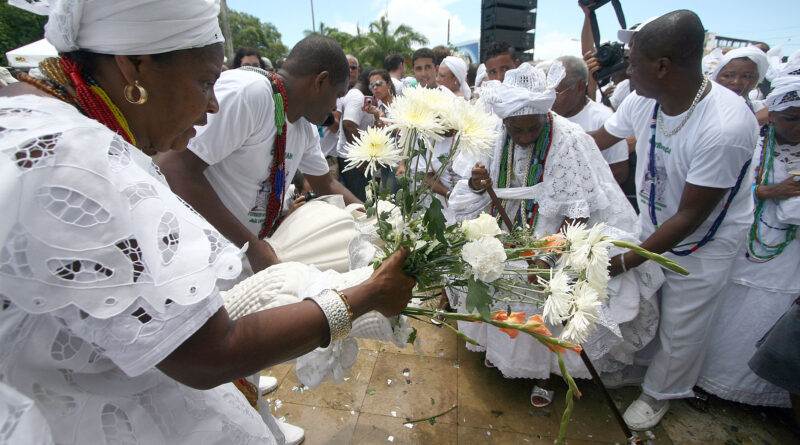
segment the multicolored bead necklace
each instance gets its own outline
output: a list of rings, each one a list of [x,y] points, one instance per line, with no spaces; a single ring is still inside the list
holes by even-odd
[[[546,123],[529,155],[527,174],[524,186],[532,186],[542,181],[546,162],[552,142],[553,132],[553,122],[552,115],[548,112]],[[507,135],[500,162],[500,170],[498,176],[498,188],[510,187],[513,173],[513,165],[516,145]],[[534,199],[522,200],[514,218],[515,227],[523,228],[527,222],[529,232],[535,231],[538,220],[538,204]],[[493,203],[490,211],[493,216],[497,216],[497,210]],[[500,202],[504,207],[506,199]]]
[[[749,261],[759,263],[767,262],[779,256],[790,243],[795,239],[798,225],[788,225],[784,228],[774,227],[766,223],[763,219],[763,213],[765,205],[765,200],[756,200],[754,220],[749,231],[746,256]],[[762,146],[760,162],[756,169],[757,174],[756,185],[769,185],[775,181],[770,182],[770,176],[775,176],[773,171],[776,139],[775,141],[774,127],[770,126],[767,134],[762,140]],[[762,225],[772,230],[785,231],[784,241],[775,245],[771,245],[762,241],[761,233]],[[760,247],[766,254],[756,253],[756,244]]]

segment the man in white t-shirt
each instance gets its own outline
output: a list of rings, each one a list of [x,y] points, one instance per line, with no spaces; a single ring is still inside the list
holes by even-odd
[[[341,100],[341,122],[338,135],[337,152],[340,172],[344,186],[356,197],[362,201],[366,201],[366,188],[368,184],[368,180],[360,169],[352,169],[345,172],[346,163],[344,146],[354,141],[359,135],[359,130],[364,131],[374,124],[374,116],[364,110],[365,102],[365,97],[371,95],[368,87],[369,81],[370,67],[361,71],[355,84]]]
[[[317,194],[342,194],[346,203],[358,202],[357,198],[331,177],[328,165],[321,151],[318,130],[313,124],[322,124],[334,109],[336,100],[344,94],[349,77],[347,61],[340,47],[331,39],[314,34],[295,45],[276,77],[269,78],[261,73],[240,69],[224,71],[214,87],[221,111],[210,116],[207,126],[199,127],[197,136],[190,141],[188,151],[166,153],[158,162],[173,190],[187,201],[227,238],[240,247],[249,242],[247,257],[254,273],[279,261],[269,244],[260,240],[273,229],[277,217],[270,203],[279,195],[271,193],[274,179],[288,188],[296,171],[302,172]],[[285,165],[283,182],[278,175],[272,176],[277,131],[284,118],[286,122]],[[285,113],[277,117],[273,86],[285,87],[286,96]],[[273,227],[265,227],[271,220]]]
[[[589,77],[588,67],[583,59],[573,56],[564,56],[557,59],[565,67],[566,75],[556,89],[557,96],[552,109],[556,113],[579,125],[586,131],[593,131],[601,128],[603,124],[613,113],[610,109],[601,104],[591,100],[586,96]],[[627,178],[629,173],[628,162],[628,147],[626,141],[621,141],[600,152],[609,165],[613,175],[618,184],[622,184]]]
[[[402,54],[395,52],[391,52],[384,58],[384,67],[389,73],[392,82],[395,88],[395,95],[398,96],[402,94],[403,84],[402,79],[405,71],[404,58]]]
[[[738,184],[747,184],[747,163],[757,142],[758,125],[753,115],[741,99],[727,89],[707,80],[702,73],[701,60],[703,52],[704,28],[699,18],[691,11],[681,10],[666,14],[641,28],[633,38],[628,74],[637,93],[627,97],[613,116],[593,135],[599,147],[607,147],[627,137],[636,135],[638,160],[635,176],[641,211],[642,247],[658,253],[673,251],[665,254],[691,272],[687,277],[666,270],[666,281],[661,290],[661,318],[658,337],[651,346],[652,359],[644,377],[643,394],[629,406],[624,417],[630,428],[644,431],[656,425],[667,411],[669,399],[691,397],[703,364],[709,328],[719,293],[727,282],[734,257],[739,250],[752,217],[752,202],[747,190],[737,189]],[[643,263],[645,259],[629,251],[611,259],[611,273],[615,275]]]

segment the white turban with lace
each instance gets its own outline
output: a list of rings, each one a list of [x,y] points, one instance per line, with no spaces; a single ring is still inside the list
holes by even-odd
[[[766,105],[770,111],[781,111],[791,107],[800,107],[800,49],[794,53],[782,67],[780,71],[774,78],[772,82],[773,89],[766,98]]]
[[[44,30],[47,39],[60,53],[81,49],[103,54],[120,55],[158,54],[179,50],[207,46],[224,40],[218,24],[219,0],[35,0],[31,2],[26,0],[11,0],[10,4],[41,14],[46,13],[50,16]]]
[[[743,58],[747,58],[756,64],[759,77],[757,83],[760,83],[764,78],[769,67],[766,53],[757,47],[753,46],[747,46],[749,47],[738,48],[730,51],[722,56],[712,74],[712,80],[717,80],[717,78],[723,68],[734,59]]]
[[[460,58],[452,56],[448,56],[442,60],[441,65],[447,66],[447,67],[459,83],[459,88],[463,95],[468,101],[471,97],[471,93],[470,88],[467,82],[467,72],[468,68],[466,62]]]
[[[496,115],[503,119],[513,116],[540,114],[545,114],[549,112],[556,98],[556,88],[565,76],[565,70],[560,61],[554,61],[546,75],[543,70],[525,62],[518,68],[506,72],[503,82],[495,81],[484,81],[481,90],[481,98],[485,103],[490,105]]]

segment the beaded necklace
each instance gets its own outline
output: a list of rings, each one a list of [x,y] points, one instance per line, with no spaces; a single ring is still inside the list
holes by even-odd
[[[763,221],[764,199],[756,202],[753,222],[749,231],[746,258],[752,262],[761,263],[769,261],[780,255],[784,250],[795,238],[798,225],[789,225],[785,228],[774,227]],[[762,140],[762,146],[760,163],[756,169],[758,176],[755,181],[756,185],[771,185],[770,175],[775,175],[773,171],[776,141],[774,131],[774,127],[770,126],[767,134]],[[761,223],[768,228],[785,232],[785,238],[783,242],[775,245],[766,244],[761,240]],[[756,243],[762,249],[768,253],[763,255],[756,252]]]
[[[48,58],[39,64],[40,71],[47,76],[46,80],[35,79],[28,75],[20,76],[20,80],[33,86],[77,108],[85,115],[99,122],[121,136],[132,145],[136,145],[135,139],[123,114],[111,100],[105,92],[89,74],[83,72],[83,68],[75,61],[65,56],[57,58]]]
[[[546,162],[552,142],[553,132],[552,115],[548,113],[546,122],[544,127],[531,151],[527,164],[528,165],[527,174],[524,186],[532,186],[542,181]],[[500,161],[500,170],[498,174],[498,188],[505,188],[511,185],[516,144],[507,135]],[[530,232],[534,231],[538,222],[538,203],[532,199],[522,200],[514,218],[515,227],[522,228],[527,222]],[[493,203],[490,211],[493,216],[497,216],[497,210]],[[506,200],[502,200],[501,205],[505,206]]]
[[[723,221],[729,207],[733,199],[740,188],[751,161],[749,159],[743,166],[735,184],[732,188],[724,205],[720,213],[714,221],[708,231],[701,240],[689,249],[681,250],[670,249],[670,252],[679,256],[686,256],[694,252],[709,242],[713,237]],[[651,129],[650,146],[648,167],[651,180],[648,201],[649,216],[656,230],[659,226],[657,221],[656,212],[655,198],[656,192],[656,174],[655,161],[656,133],[657,119],[660,105],[656,102],[651,121]]]
[[[267,205],[267,214],[259,234],[259,238],[263,239],[271,235],[280,223],[282,214],[282,204],[285,197],[285,167],[287,130],[286,113],[288,109],[288,101],[284,83],[276,73],[266,72],[272,88],[275,113],[274,118],[276,129],[276,134],[273,147],[273,158],[268,180],[271,184],[269,198]]]

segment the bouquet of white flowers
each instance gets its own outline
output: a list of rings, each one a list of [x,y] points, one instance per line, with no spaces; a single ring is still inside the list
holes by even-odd
[[[372,174],[381,166],[395,167],[401,159],[432,165],[434,143],[447,135],[453,138],[451,150],[439,158],[441,166],[431,175],[411,166],[398,178],[399,190],[394,194],[379,190],[376,180],[372,179],[368,188],[367,215],[377,218],[377,233],[383,246],[373,263],[377,266],[396,249],[406,246],[411,251],[404,264],[404,271],[417,280],[419,293],[430,298],[431,291],[454,290],[466,296],[466,309],[473,313],[461,314],[408,306],[403,314],[423,320],[446,319],[486,323],[496,326],[514,338],[521,332],[531,335],[558,355],[563,377],[569,386],[569,403],[564,415],[562,430],[566,427],[573,397],[581,395],[559,355],[569,349],[580,352],[580,343],[587,339],[598,320],[600,307],[606,296],[605,289],[610,277],[608,248],[612,245],[627,247],[674,270],[685,272],[680,266],[661,256],[650,253],[633,244],[609,240],[602,236],[603,226],[598,225],[589,229],[582,225],[569,225],[561,233],[538,239],[521,229],[504,235],[493,216],[484,213],[475,219],[447,225],[441,202],[432,198],[432,186],[441,176],[446,166],[464,150],[475,157],[489,154],[497,137],[498,120],[479,105],[473,105],[447,91],[417,87],[408,89],[387,108],[387,120],[392,124],[384,129],[373,128],[360,132],[360,137],[345,147],[349,170],[366,164],[365,172]],[[537,314],[527,318],[525,313],[491,309],[515,302],[535,304],[544,307],[543,316]],[[544,322],[566,326],[559,337],[553,337]],[[469,342],[478,344],[446,322],[444,325]],[[393,210],[378,212],[378,200],[389,201],[380,207]]]

